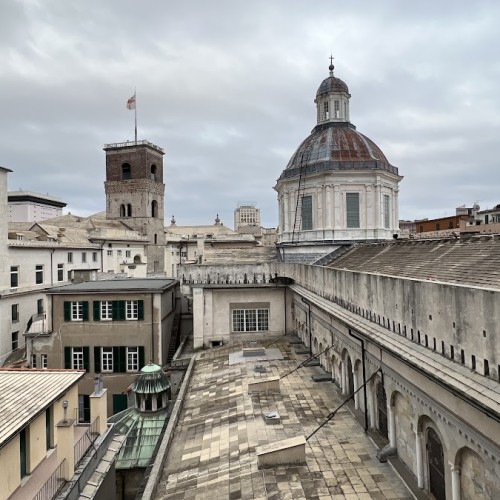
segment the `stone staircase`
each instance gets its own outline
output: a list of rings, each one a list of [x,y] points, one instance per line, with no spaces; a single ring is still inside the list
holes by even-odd
[[[176,351],[179,344],[180,318],[180,314],[176,313],[173,320],[171,336],[168,350],[166,364],[170,364]]]

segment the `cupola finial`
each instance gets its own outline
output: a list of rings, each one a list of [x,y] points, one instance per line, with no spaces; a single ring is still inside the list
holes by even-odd
[[[333,64],[333,59],[334,59],[332,54],[331,53],[329,60],[330,58],[329,72],[330,70],[330,76],[333,76],[334,65]]]

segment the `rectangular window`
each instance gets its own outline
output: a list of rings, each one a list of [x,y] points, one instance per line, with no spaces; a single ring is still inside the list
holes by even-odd
[[[384,228],[390,228],[390,200],[389,195],[384,195],[383,200],[383,204],[384,224]]]
[[[137,347],[127,347],[127,372],[137,372],[139,369],[139,348]]]
[[[237,332],[256,331],[267,331],[269,328],[269,309],[237,309],[232,311],[233,331]]]
[[[83,347],[74,347],[72,348],[71,349],[71,368],[74,369],[79,370],[83,370],[84,368],[84,358]]]
[[[44,300],[42,299],[38,299],[37,302],[37,314],[40,315],[44,313]]]
[[[111,347],[102,347],[101,350],[101,371],[104,372],[113,372],[113,348]]]
[[[302,230],[313,230],[312,211],[312,196],[303,196],[302,199],[301,210]]]
[[[43,282],[43,265],[36,265],[35,278],[35,283],[38,284],[42,284]]]
[[[72,263],[73,261],[73,254],[72,252],[68,252],[67,257],[67,261],[68,263]]]
[[[83,321],[83,302],[78,302],[75,301],[71,302],[71,321]]]
[[[19,266],[11,266],[10,271],[10,284],[11,288],[17,288],[19,283]]]
[[[339,117],[340,119],[340,104],[338,100],[335,100],[334,103],[334,117],[338,119]]]
[[[42,354],[40,355],[41,367],[43,369],[47,369],[48,367],[48,355],[46,354]]]
[[[329,104],[327,100],[323,105],[324,111],[324,119],[327,120],[329,119]],[[242,221],[245,222],[245,220]]]
[[[130,250],[126,250],[125,255],[128,259],[129,258],[131,257],[131,252]]]
[[[57,267],[57,281],[61,282],[64,281],[64,264],[58,264]]]
[[[125,301],[126,303],[126,320],[137,320],[138,318],[138,301],[134,300],[130,301]]]
[[[117,250],[117,256],[121,256],[122,254],[122,250]]]
[[[98,258],[97,260],[97,254],[98,256],[97,252],[92,252],[92,260],[93,262],[97,262]]]
[[[82,252],[82,263],[86,263],[87,259],[87,257],[86,252]]]
[[[107,250],[107,254],[108,256],[112,256],[113,254],[113,250]]]
[[[31,369],[32,368],[37,368],[37,356],[36,354],[32,354],[30,358]]]
[[[11,308],[11,312],[12,322],[18,322],[19,320],[19,304],[12,304]]]
[[[360,221],[359,198],[359,193],[346,193],[346,224],[347,228],[360,228]]]
[[[112,301],[101,301],[100,304],[100,319],[104,321],[111,320],[113,319],[112,312]]]
[[[11,343],[12,351],[16,351],[18,349],[19,345],[18,341],[19,339],[19,333],[17,330],[16,332],[12,332],[11,337]]]

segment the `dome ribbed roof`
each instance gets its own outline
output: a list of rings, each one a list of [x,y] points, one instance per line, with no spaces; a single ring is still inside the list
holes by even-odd
[[[323,94],[331,92],[344,92],[349,94],[348,88],[345,82],[340,79],[333,76],[329,76],[323,80],[318,89],[316,95],[317,97]]]
[[[163,371],[161,367],[152,363],[150,363],[143,367],[136,378],[132,387],[133,392],[137,393],[154,394],[162,392],[170,388],[171,384],[167,376]]]
[[[298,176],[302,167],[306,167],[306,172],[309,173],[324,170],[345,170],[378,169],[386,170],[398,175],[397,168],[391,165],[379,147],[371,140],[356,130],[354,126],[346,122],[329,123],[316,126],[309,137],[304,140],[292,157],[280,178]]]

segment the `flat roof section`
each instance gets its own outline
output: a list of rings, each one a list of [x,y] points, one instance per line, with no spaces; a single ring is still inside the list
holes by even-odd
[[[57,287],[47,290],[47,294],[70,294],[79,293],[102,292],[159,292],[173,285],[177,280],[173,279],[153,278],[127,278],[123,279],[117,279],[89,281]]]
[[[313,382],[311,376],[318,373],[319,367],[303,367],[280,381],[281,394],[248,394],[248,383],[260,377],[264,379],[284,375],[304,361],[304,356],[297,356],[289,343],[283,339],[272,346],[282,353],[283,359],[252,361],[230,364],[229,357],[252,344],[240,341],[199,354],[184,399],[178,424],[166,458],[161,477],[155,495],[156,499],[259,498],[331,498],[337,495],[342,498],[389,498],[408,499],[413,497],[389,464],[377,462],[375,447],[360,425],[346,408],[341,409],[334,419],[317,432],[306,444],[306,465],[282,466],[258,469],[256,447],[294,437],[310,435],[342,401],[334,384]],[[281,421],[271,424],[265,424],[263,413],[277,410]],[[266,373],[254,372],[255,364],[266,366]],[[255,340],[265,345],[267,336],[256,334]]]
[[[28,202],[42,204],[60,208],[66,207],[67,203],[56,197],[28,191],[15,191],[11,192],[8,192],[8,202]]]

